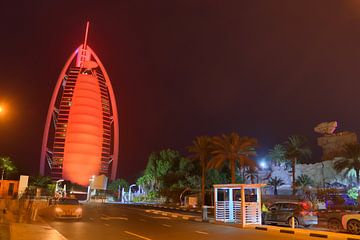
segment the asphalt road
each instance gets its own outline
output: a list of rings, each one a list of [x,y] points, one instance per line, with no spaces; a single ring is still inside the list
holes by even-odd
[[[237,227],[206,223],[181,220],[145,212],[145,209],[113,204],[91,204],[89,205],[84,205],[84,215],[82,219],[78,221],[68,220],[55,220],[47,218],[43,218],[49,225],[57,230],[65,237],[70,240],[116,240],[122,239],[137,240],[141,239],[150,240],[184,239],[188,240],[217,239],[236,240],[240,239],[244,240],[269,239],[283,240],[294,239],[304,240],[307,239],[314,239],[313,237],[301,236],[296,236],[287,234],[273,233],[245,229],[241,229]]]

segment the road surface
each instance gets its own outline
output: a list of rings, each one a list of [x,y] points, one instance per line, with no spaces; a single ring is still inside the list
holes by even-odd
[[[293,239],[294,240],[319,239],[319,238],[297,235],[297,236],[281,233],[271,233],[257,230],[241,229],[237,227],[215,224],[181,220],[154,214],[145,211],[145,209],[113,204],[86,204],[84,207],[84,218],[78,221],[68,220],[54,220],[47,218],[43,218],[49,225],[57,230],[65,237],[70,240],[116,240],[122,239],[135,240],[165,240],[169,239],[174,240],[190,240],[194,239],[199,240],[221,239],[232,240],[232,239],[253,240],[259,239],[264,240],[268,239],[285,240]],[[340,238],[327,238],[330,239],[342,239]]]

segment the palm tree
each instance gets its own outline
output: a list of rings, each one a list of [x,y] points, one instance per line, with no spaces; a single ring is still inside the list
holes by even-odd
[[[310,147],[306,146],[307,142],[306,138],[303,136],[298,135],[294,135],[289,137],[284,146],[285,146],[286,152],[285,157],[290,160],[291,160],[292,168],[292,187],[293,195],[295,195],[296,191],[295,167],[297,162],[297,161],[311,157],[311,152]]]
[[[268,182],[268,185],[273,187],[274,189],[274,195],[278,195],[277,188],[283,185],[284,185],[284,181],[280,178],[276,177],[272,178],[270,178]]]
[[[193,155],[189,157],[192,159],[195,159],[199,161],[202,169],[201,191],[202,200],[202,203],[204,206],[205,202],[205,182],[207,166],[210,156],[210,148],[211,138],[207,136],[198,136],[193,141],[193,145],[188,147],[188,151]]]
[[[238,161],[242,170],[243,180],[245,176],[244,171],[244,166],[255,166],[255,162],[249,157],[256,156],[255,148],[257,144],[257,140],[254,138],[244,137],[240,137],[237,133],[233,133],[226,135],[217,136],[212,138],[212,160],[210,161],[208,166],[214,168],[219,168],[223,166],[224,162],[229,161],[230,165],[232,183],[236,183],[236,178],[235,174],[236,170],[236,162]]]
[[[40,176],[37,176],[32,179],[31,180],[31,184],[29,185],[36,188],[36,196],[37,198],[41,196],[41,190],[47,188],[48,184],[51,184],[51,178],[47,176],[43,176],[39,175]]]
[[[2,169],[1,180],[5,179],[4,178],[4,174],[7,173],[15,172],[16,170],[16,168],[12,161],[11,162],[10,157],[0,157],[0,169]]]
[[[250,166],[252,167],[247,167],[245,171],[245,177],[249,180],[251,184],[255,183],[255,178],[258,179],[258,172],[256,167]]]
[[[340,171],[346,170],[345,173],[346,175],[350,170],[354,169],[356,174],[357,185],[359,185],[360,183],[359,179],[360,167],[360,159],[359,161],[360,155],[360,144],[358,143],[352,143],[350,144],[346,144],[344,147],[343,153],[343,157],[335,162],[334,165],[334,169],[338,172],[342,172]]]
[[[286,157],[286,150],[284,146],[280,144],[276,144],[273,148],[274,149],[270,149],[268,155],[272,162],[276,166],[278,166],[282,163],[287,161]]]
[[[297,177],[296,182],[296,186],[303,190],[304,192],[304,189],[313,184],[313,180],[307,175],[305,174],[301,174],[301,175]]]

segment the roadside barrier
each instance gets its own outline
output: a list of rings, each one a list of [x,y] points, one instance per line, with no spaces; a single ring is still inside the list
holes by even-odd
[[[294,235],[299,234],[310,236],[309,237],[326,239],[335,236],[338,238],[342,238],[345,240],[360,240],[360,236],[356,236],[343,233],[328,232],[316,230],[300,229],[295,229],[283,227],[271,226],[266,226],[263,225],[259,226],[250,226],[246,228],[248,228],[257,230],[262,231],[269,231],[278,232],[284,234],[290,234]]]

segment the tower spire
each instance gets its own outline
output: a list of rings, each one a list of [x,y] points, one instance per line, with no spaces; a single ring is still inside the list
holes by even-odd
[[[88,51],[87,45],[87,41],[89,28],[89,21],[86,22],[86,27],[84,41],[83,45],[78,50],[77,58],[76,62],[76,66],[78,67],[82,67],[84,62],[86,61],[90,61],[91,57],[91,53],[89,49]]]
[[[89,26],[89,21],[87,21],[86,26],[85,36],[84,40],[83,49],[86,50],[87,48],[87,41]]]

